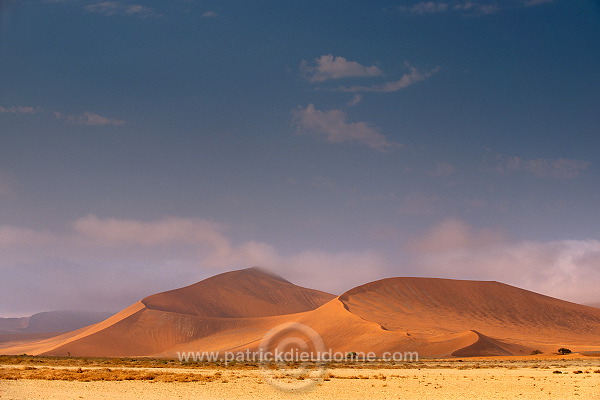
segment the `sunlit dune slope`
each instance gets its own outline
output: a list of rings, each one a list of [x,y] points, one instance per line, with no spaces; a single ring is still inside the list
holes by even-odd
[[[545,343],[549,341],[585,345],[600,345],[600,309],[593,308],[553,298],[497,282],[456,280],[429,278],[389,278],[360,286],[343,294],[340,299],[350,312],[366,320],[377,323],[385,330],[409,332],[414,336],[474,330],[493,337],[506,339]]]
[[[316,308],[335,297],[330,294],[297,286],[280,277],[257,268],[251,268],[242,270],[224,273],[204,280],[189,286],[149,296],[141,301],[149,309],[203,317],[230,318],[245,318],[280,315],[308,311]]]

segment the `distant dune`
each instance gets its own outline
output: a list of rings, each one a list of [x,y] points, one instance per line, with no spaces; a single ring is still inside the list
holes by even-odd
[[[112,313],[100,312],[78,311],[51,311],[49,312],[43,312],[35,314],[29,317],[13,318],[0,318],[0,334],[11,333],[44,333],[63,332],[70,331],[94,324],[103,320],[109,317]]]
[[[95,324],[102,321],[111,316],[111,313],[99,312],[77,311],[49,311],[35,314],[29,317],[13,318],[0,318],[0,348],[10,345],[22,345],[55,336],[62,333],[71,331]]]
[[[178,351],[219,351],[256,350],[265,333],[277,325],[288,322],[301,322],[320,333],[328,349],[341,352],[374,352],[379,355],[385,352],[416,351],[423,357],[460,357],[498,355],[527,355],[534,349],[551,352],[565,345],[575,351],[600,351],[600,309],[567,302],[500,283],[429,278],[391,278],[369,283],[350,290],[338,297],[330,294],[297,286],[280,277],[255,268],[221,274],[186,287],[150,296],[97,324],[52,338],[29,343],[0,344],[0,354],[23,354],[98,356],[152,356],[175,357]]]
[[[29,321],[29,317],[22,317],[18,318],[0,318],[0,333],[10,333],[19,332],[27,328]]]

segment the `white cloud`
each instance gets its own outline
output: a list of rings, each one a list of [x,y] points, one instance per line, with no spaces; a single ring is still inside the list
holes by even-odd
[[[423,235],[412,241],[405,249],[412,255],[412,263],[423,275],[459,279],[494,280],[563,299],[584,303],[598,301],[597,284],[600,280],[600,241],[592,240],[522,241],[510,241],[502,231],[494,230],[478,230],[459,220],[450,219],[442,222]]]
[[[486,248],[505,241],[505,236],[500,232],[493,230],[476,230],[463,221],[458,219],[446,219],[429,230],[426,234],[416,237],[409,243],[408,248],[426,254],[443,254],[460,249]]]
[[[21,114],[36,114],[42,112],[39,108],[27,106],[26,106],[4,107],[0,106],[0,113]]]
[[[466,12],[470,12],[481,15],[489,15],[497,12],[501,10],[501,9],[498,5],[490,3],[483,3],[470,1],[466,1],[454,5],[454,10]]]
[[[150,16],[154,14],[153,9],[139,4],[123,4],[113,1],[104,1],[97,3],[91,4],[84,6],[84,10],[91,13],[96,13],[109,16],[120,14],[129,15],[134,15],[144,17]]]
[[[447,3],[441,2],[428,1],[424,1],[415,4],[411,6],[399,6],[400,11],[404,12],[408,12],[416,14],[422,14],[435,13],[447,11],[449,7]]]
[[[301,107],[293,111],[294,121],[300,129],[305,129],[319,134],[324,135],[326,142],[333,143],[357,142],[379,151],[385,151],[402,147],[399,143],[391,142],[376,129],[367,123],[363,122],[348,122],[345,112],[341,110],[337,110],[321,111],[316,109],[313,104],[309,104],[305,109]]]
[[[65,115],[58,112],[54,112],[55,118],[63,120],[70,124],[76,125],[95,126],[104,126],[109,125],[120,126],[124,125],[127,121],[116,119],[112,119],[95,114],[96,113],[87,112],[77,115]]]
[[[107,246],[132,244],[146,246],[153,246],[172,242],[193,243],[208,242],[217,248],[226,242],[219,232],[223,228],[219,225],[205,220],[197,220],[177,218],[166,218],[158,221],[146,222],[111,218],[101,219],[93,215],[89,215],[73,222],[72,226],[75,232],[92,239],[98,244]]]
[[[350,61],[343,57],[335,56],[328,54],[315,59],[313,65],[304,59],[300,66],[300,70],[304,73],[306,78],[311,82],[322,82],[327,80],[354,77],[371,77],[383,75],[382,71],[376,66],[365,66],[354,61]]]
[[[451,12],[459,12],[466,15],[476,16],[489,15],[501,11],[502,9],[534,5],[543,3],[553,0],[535,0],[521,1],[513,3],[502,3],[502,7],[493,1],[466,0],[456,1],[431,1],[423,1],[407,6],[399,6],[398,8],[401,12],[410,14],[421,15]]]
[[[581,173],[589,168],[591,163],[586,161],[560,158],[561,159],[523,159],[519,157],[503,157],[495,169],[500,173],[513,173],[519,171],[524,171],[542,178],[573,179],[578,177]]]
[[[415,67],[409,67],[409,72],[405,74],[399,79],[394,81],[390,81],[380,85],[362,86],[341,87],[336,90],[346,92],[396,92],[428,78],[440,70],[437,68],[428,72],[419,72]]]
[[[109,16],[115,14],[119,11],[120,7],[118,3],[110,1],[106,1],[97,3],[93,4],[87,5],[84,8],[87,12],[98,13]]]
[[[124,6],[124,10],[125,14],[143,16],[149,16],[153,14],[153,10],[150,8],[142,5],[136,4],[132,5]]]

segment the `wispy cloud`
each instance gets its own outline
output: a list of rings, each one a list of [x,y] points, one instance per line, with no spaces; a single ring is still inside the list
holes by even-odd
[[[88,12],[101,14],[107,16],[111,16],[119,14],[126,15],[133,15],[142,17],[146,17],[154,15],[153,9],[139,4],[124,4],[113,1],[104,1],[84,6],[84,10]]]
[[[120,126],[124,125],[126,121],[117,119],[113,119],[105,117],[89,112],[85,112],[81,114],[77,115],[65,115],[58,112],[54,112],[55,117],[60,120],[63,120],[70,124],[76,125],[97,126],[103,126],[107,125]]]
[[[405,12],[409,12],[415,14],[425,14],[443,12],[447,11],[449,8],[449,4],[442,2],[428,1],[424,1],[408,6],[399,6],[399,10]]]
[[[420,15],[432,14],[450,12],[458,12],[485,15],[491,14],[499,10],[499,7],[494,4],[475,1],[447,2],[436,1],[423,1],[407,6],[399,6],[399,10],[404,13]]]
[[[466,1],[455,4],[452,8],[456,11],[459,11],[465,13],[469,13],[477,15],[488,15],[493,14],[501,10],[501,7],[496,4],[492,3],[483,3],[470,1]]]
[[[327,54],[315,59],[312,64],[305,60],[301,61],[300,69],[303,73],[308,81],[313,82],[322,82],[327,80],[354,77],[371,77],[383,75],[383,72],[376,66],[366,66],[354,61],[350,61],[343,57]]]
[[[499,173],[507,174],[519,171],[524,171],[542,178],[573,179],[578,177],[581,173],[589,168],[591,163],[587,161],[561,158],[557,159],[523,159],[519,157],[500,157],[500,161],[496,168]]]
[[[396,92],[428,78],[439,71],[439,68],[426,72],[421,72],[413,67],[409,67],[409,72],[403,75],[400,79],[370,86],[359,86],[341,87],[335,90],[346,92],[385,92],[383,93]]]
[[[31,229],[0,224],[0,274],[11,279],[0,279],[0,313],[33,312],[69,307],[73,304],[90,309],[117,310],[153,293],[186,285],[215,274],[233,269],[260,266],[270,269],[301,285],[340,292],[358,284],[384,276],[385,258],[373,251],[328,252],[317,250],[308,250],[292,254],[282,255],[271,244],[250,240],[236,243],[225,234],[226,228],[221,224],[209,220],[171,217],[148,221],[96,217],[90,215],[74,221],[64,229],[52,231]],[[340,271],[344,271],[348,279],[338,280]],[[329,282],[326,288],[323,282]]]
[[[524,2],[524,5],[528,7],[542,4],[549,3],[553,2],[555,0],[528,0]]]
[[[213,18],[218,17],[218,13],[213,11],[205,11],[201,16],[205,18]]]
[[[507,9],[525,7],[530,7],[552,2],[554,0],[518,0],[511,2],[506,1],[502,2],[486,0],[462,0],[454,1],[450,0],[442,1],[429,0],[415,3],[408,5],[402,5],[398,7],[401,12],[407,14],[421,15],[445,13],[453,12],[471,16],[481,16],[493,14],[501,11]]]
[[[362,95],[360,94],[355,94],[351,100],[346,104],[349,106],[355,106],[359,104],[362,100]]]
[[[83,8],[88,12],[97,13],[110,16],[115,14],[119,11],[120,7],[118,3],[110,1],[105,1],[103,2],[87,5]]]
[[[94,126],[103,126],[107,125],[120,126],[126,124],[126,120],[108,118],[88,111],[81,114],[74,115],[72,114],[65,114],[61,112],[45,110],[39,107],[24,106],[0,107],[0,114],[15,114],[30,115],[39,114],[52,115],[55,119],[64,121],[69,124],[75,125]]]
[[[447,219],[434,226],[426,233],[417,237],[404,248],[411,256],[411,262],[422,275],[460,279],[495,280],[560,298],[579,302],[594,301],[598,299],[596,284],[600,279],[600,240],[562,240],[542,242],[538,241],[513,241],[503,231],[496,229],[478,229],[458,219]]]
[[[4,107],[0,106],[0,113],[19,114],[36,114],[42,112],[42,110],[38,108],[34,107],[26,106]]]
[[[335,109],[326,111],[321,111],[315,108],[314,104],[310,104],[304,108],[300,107],[293,111],[294,120],[297,126],[302,130],[307,130],[324,136],[326,141],[330,143],[334,143],[355,142],[360,143],[378,151],[387,151],[393,149],[402,147],[401,144],[390,141],[375,128],[365,122],[348,122],[345,111]]]
[[[142,5],[136,4],[131,5],[125,6],[124,10],[125,14],[141,16],[149,16],[154,14],[153,10],[150,8]]]

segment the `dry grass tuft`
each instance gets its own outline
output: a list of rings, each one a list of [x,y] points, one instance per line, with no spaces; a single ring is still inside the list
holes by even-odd
[[[211,374],[189,373],[160,372],[139,370],[102,368],[94,369],[85,369],[79,368],[75,369],[67,368],[31,367],[27,366],[18,368],[14,367],[4,367],[0,368],[0,380],[17,380],[21,379],[44,380],[57,380],[86,382],[97,381],[117,381],[136,380],[149,381],[172,382],[210,382],[222,378],[220,373]]]

